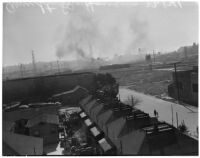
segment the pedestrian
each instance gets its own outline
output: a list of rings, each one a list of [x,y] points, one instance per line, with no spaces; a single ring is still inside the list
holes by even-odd
[[[158,119],[158,112],[156,110],[156,116]]]

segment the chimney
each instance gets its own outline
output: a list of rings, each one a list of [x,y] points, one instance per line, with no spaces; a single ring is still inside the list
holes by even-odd
[[[152,135],[162,133],[172,133],[170,132],[174,131],[173,127],[168,124],[164,123],[157,123],[159,124],[155,124],[144,128],[142,129],[145,130],[147,135]]]
[[[150,124],[150,119],[149,114],[143,112],[139,110],[136,110],[132,111],[132,113],[127,115],[126,118],[126,120],[127,124],[132,125],[133,121],[136,128],[141,128]]]
[[[132,113],[133,108],[131,106],[127,105],[121,103],[120,105],[120,109],[123,114],[126,115]]]

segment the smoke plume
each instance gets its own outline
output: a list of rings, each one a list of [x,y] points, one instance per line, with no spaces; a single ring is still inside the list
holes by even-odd
[[[134,54],[138,53],[138,48],[143,48],[148,47],[149,43],[148,30],[148,21],[142,18],[138,15],[137,10],[132,10],[134,9],[123,7],[124,11],[122,15],[118,10],[122,8],[107,6],[94,6],[94,12],[90,12],[83,3],[79,5],[75,4],[66,19],[65,32],[63,36],[61,37],[59,42],[56,47],[56,56],[59,58],[63,58],[67,59],[72,58],[78,60],[90,61],[90,60],[99,58],[108,59],[112,59],[117,56],[128,54]]]

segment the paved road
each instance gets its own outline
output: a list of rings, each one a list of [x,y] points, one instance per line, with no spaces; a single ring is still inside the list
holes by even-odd
[[[142,101],[136,106],[137,108],[142,110],[145,112],[150,114],[150,116],[151,116],[155,115],[153,113],[154,109],[158,112],[159,116],[159,120],[168,122],[168,123],[172,124],[172,117],[171,104],[173,108],[173,123],[175,127],[177,126],[176,111],[178,115],[178,124],[182,124],[181,123],[184,119],[185,124],[188,128],[192,136],[197,135],[198,119],[198,109],[197,107],[189,106],[185,107],[181,105],[173,103],[156,98],[152,96],[147,95],[122,87],[120,87],[119,92],[121,101],[126,101],[128,96],[130,96],[132,95],[138,98],[138,99]]]

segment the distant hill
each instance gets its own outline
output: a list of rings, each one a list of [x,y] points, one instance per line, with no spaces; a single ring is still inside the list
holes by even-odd
[[[167,63],[169,62],[178,61],[191,62],[198,63],[198,44],[193,43],[193,45],[189,46],[184,46],[180,47],[177,51],[170,52],[165,54],[159,55],[157,54],[155,58],[156,58],[156,61],[161,62]]]

